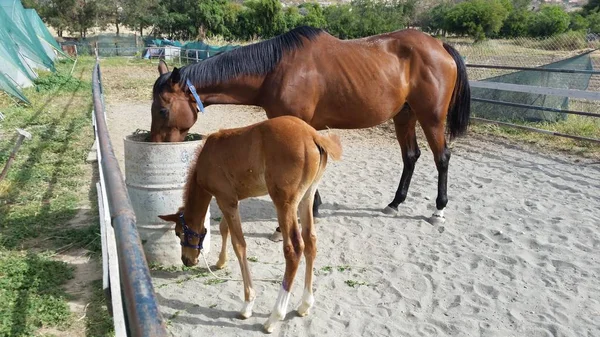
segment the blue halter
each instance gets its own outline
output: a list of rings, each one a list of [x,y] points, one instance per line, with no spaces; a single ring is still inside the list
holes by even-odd
[[[182,224],[184,235],[184,241],[179,243],[183,246],[193,248],[200,250],[204,249],[203,248],[202,244],[207,232],[205,227],[205,231],[203,234],[199,234],[190,229],[185,222],[183,214],[183,212],[182,211],[179,215]],[[191,237],[195,237],[199,238],[199,245],[193,245],[188,242],[188,241]]]
[[[198,94],[197,93],[195,86],[193,85],[189,79],[188,80],[187,78],[186,83],[192,94],[197,103],[197,109],[203,113],[204,113],[204,107],[202,102]]]

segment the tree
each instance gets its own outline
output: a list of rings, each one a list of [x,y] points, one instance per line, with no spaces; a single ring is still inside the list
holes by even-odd
[[[299,12],[302,16],[297,25],[304,25],[319,28],[324,28],[327,24],[323,9],[319,3],[304,3],[299,6]]]
[[[575,31],[585,31],[589,27],[589,23],[587,19],[586,18],[582,16],[580,12],[571,12],[570,14],[569,12],[570,20],[569,29]]]
[[[467,0],[456,5],[447,13],[448,30],[458,34],[471,36],[478,41],[497,34],[500,30],[509,12],[504,2],[497,0]]]
[[[326,20],[326,27],[329,33],[342,39],[353,38],[357,36],[356,31],[356,23],[357,21],[351,5],[347,4],[343,4],[328,6],[324,9],[324,13]]]
[[[565,12],[561,6],[557,5],[545,5],[535,14],[530,22],[529,29],[529,34],[532,36],[550,36],[564,32],[568,29],[570,22],[569,14]]]
[[[512,37],[510,38],[518,37],[527,36],[528,32],[529,25],[532,18],[532,12],[526,9],[515,9],[511,11],[507,18],[504,22],[502,27],[500,31],[500,35],[504,37]]]
[[[421,26],[425,31],[434,35],[445,35],[448,30],[447,15],[452,7],[452,5],[448,3],[443,3],[434,7],[429,11],[424,13],[421,19]]]
[[[152,25],[154,21],[154,13],[158,5],[158,0],[123,0],[122,22],[127,26],[138,31],[142,38],[144,29]]]

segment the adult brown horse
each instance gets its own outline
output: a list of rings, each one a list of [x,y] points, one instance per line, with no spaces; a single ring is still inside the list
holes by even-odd
[[[394,199],[384,210],[385,214],[397,212],[399,204],[405,200],[416,162],[420,155],[415,133],[416,121],[420,123],[432,151],[438,172],[438,192],[433,220],[444,221],[443,210],[447,204],[447,174],[450,155],[446,142],[445,128],[451,139],[466,133],[470,116],[470,89],[465,65],[460,55],[453,47],[417,30],[408,29],[352,40],[340,40],[322,30],[309,27],[300,27],[269,40],[238,48],[200,62],[169,72],[164,61],[159,64],[159,77],[154,85],[153,94],[151,136],[152,141],[181,141],[196,121],[201,105],[224,104],[255,105],[264,108],[268,118],[284,115],[298,116],[319,131],[328,128],[349,129],[366,128],[378,125],[393,117],[397,136],[402,152],[404,167]],[[316,217],[321,201],[317,190],[313,207]]]

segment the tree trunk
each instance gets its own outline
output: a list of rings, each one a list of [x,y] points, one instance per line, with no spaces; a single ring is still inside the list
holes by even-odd
[[[119,22],[117,19],[115,23],[116,27],[116,35],[118,38],[119,34]]]
[[[140,39],[143,39],[143,26],[144,25],[140,24],[140,31],[139,29],[140,35]]]

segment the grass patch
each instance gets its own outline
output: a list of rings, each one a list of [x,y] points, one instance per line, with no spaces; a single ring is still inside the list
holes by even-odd
[[[363,285],[367,285],[369,284],[363,281],[350,280],[346,280],[345,283],[347,285],[350,287],[354,288]]]
[[[65,283],[73,277],[74,268],[59,259],[58,254],[72,248],[84,248],[93,252],[100,252],[100,243],[95,190],[92,186],[92,170],[85,160],[94,140],[91,122],[91,75],[94,62],[90,59],[79,59],[74,69],[72,62],[56,62],[57,73],[41,72],[35,86],[23,90],[31,105],[16,102],[5,95],[0,95],[0,109],[6,118],[0,124],[0,167],[6,163],[16,140],[15,128],[22,128],[32,133],[32,139],[23,143],[5,179],[0,184],[0,323],[0,336],[26,336],[72,330],[85,323],[87,334],[93,336],[105,336],[112,328],[112,321],[99,309],[104,298],[95,292],[84,322],[75,323],[78,318],[71,313],[67,301],[72,298],[66,292]],[[79,223],[71,224],[76,216]]]
[[[86,333],[87,336],[104,337],[114,336],[114,327],[112,319],[108,311],[108,306],[107,308],[105,297],[102,286],[102,280],[93,281],[92,288],[93,286],[93,294],[89,306],[87,310]]]
[[[0,336],[31,336],[39,327],[50,326],[62,328],[68,325],[70,316],[69,309],[65,300],[66,293],[60,286],[69,279],[73,277],[73,269],[63,262],[52,260],[45,254],[26,253],[7,251],[1,251],[0,256],[0,313]]]

